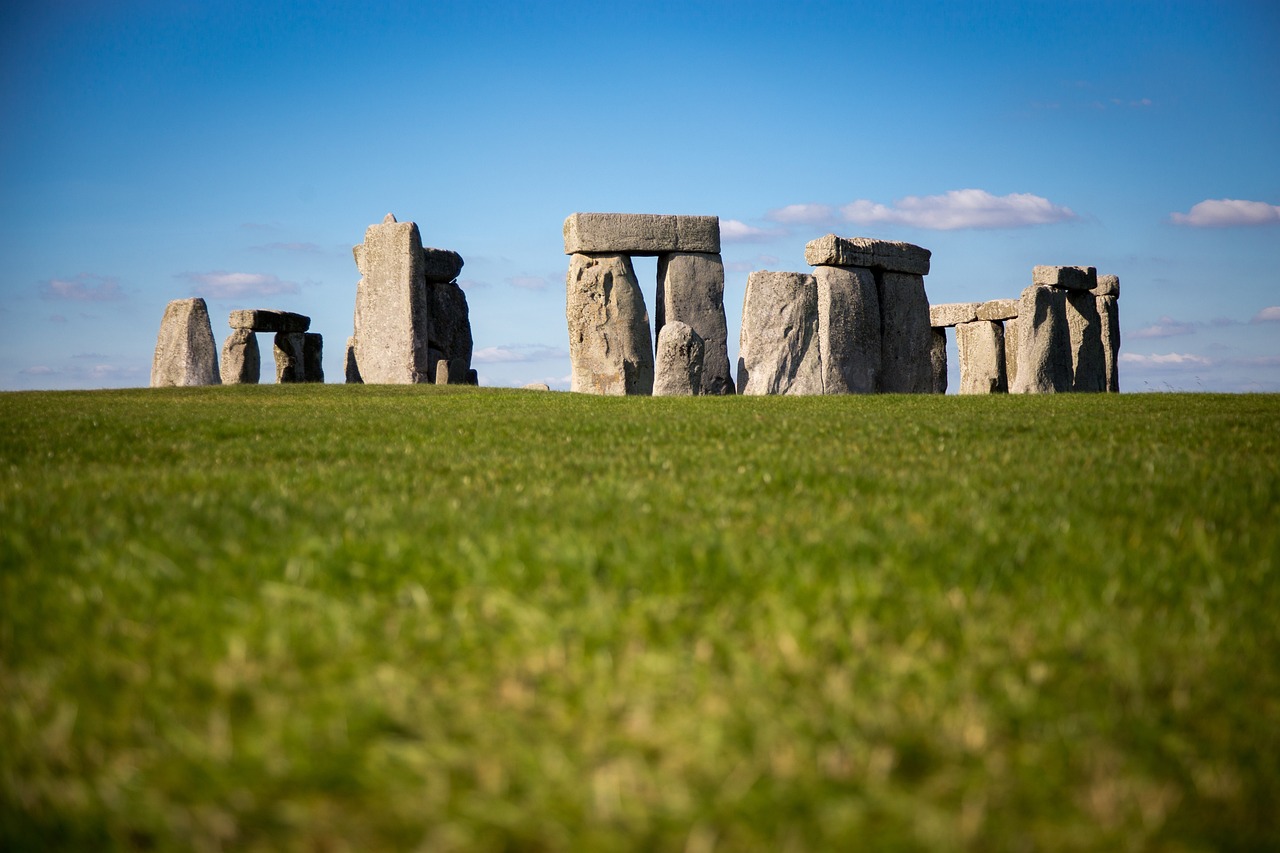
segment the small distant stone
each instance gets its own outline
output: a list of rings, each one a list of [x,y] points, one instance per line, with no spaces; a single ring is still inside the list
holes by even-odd
[[[525,384],[522,388],[526,390],[545,391],[551,391],[550,387],[548,384],[540,382],[531,383]]]

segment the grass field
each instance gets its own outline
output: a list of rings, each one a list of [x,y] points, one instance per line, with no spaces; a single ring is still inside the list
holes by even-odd
[[[490,389],[354,387],[331,385],[0,394],[0,849],[93,849],[1253,850],[1280,848],[1280,397],[1191,395],[622,399]]]

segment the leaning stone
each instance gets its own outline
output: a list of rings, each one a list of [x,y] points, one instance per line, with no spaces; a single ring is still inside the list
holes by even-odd
[[[1008,386],[1011,391],[1014,387],[1018,372],[1018,362],[1021,320],[1017,317],[1003,321],[1004,333],[1006,375]]]
[[[718,216],[685,216],[603,213],[573,213],[566,219],[563,228],[565,254],[592,253],[642,255],[658,255],[676,252],[720,254],[720,233]]]
[[[1119,392],[1118,369],[1118,351],[1121,345],[1118,305],[1118,296],[1107,295],[1096,298],[1101,322],[1100,328],[1104,362],[1105,390],[1109,392]]]
[[[749,274],[744,299],[737,388],[741,394],[756,395],[781,394],[804,395],[821,395],[823,389],[820,350],[817,342],[819,322],[818,313],[817,282],[814,276],[800,273],[756,271]]]
[[[1102,321],[1099,312],[1096,298],[1092,292],[1068,291],[1066,295],[1066,314],[1071,342],[1073,383],[1072,390],[1078,392],[1102,392],[1106,390],[1106,372],[1105,357],[1101,334]]]
[[[963,303],[950,303],[931,305],[929,309],[931,327],[936,328],[953,327],[963,323],[967,323],[977,319],[980,303],[974,302],[967,302]]]
[[[932,391],[936,394],[945,394],[948,382],[947,367],[947,336],[945,328],[932,328],[931,362],[933,381]]]
[[[548,384],[540,382],[531,383],[525,384],[522,388],[526,390],[545,391],[551,391],[550,387]]]
[[[877,240],[863,237],[844,238],[829,234],[807,243],[805,250],[806,262],[813,266],[853,266],[885,271],[924,275],[929,273],[931,252],[921,247],[903,242]]]
[[[1005,345],[1003,330],[1001,322],[980,320],[956,326],[957,344],[960,367],[960,394],[981,394],[1006,393],[1008,389],[1004,349]]]
[[[323,360],[323,336],[318,333],[304,333],[303,338],[303,382],[324,383]]]
[[[657,271],[657,289],[655,329],[659,337],[666,323],[676,321],[688,324],[703,342],[705,355],[701,373],[702,388],[698,394],[718,395],[733,394],[735,389],[728,358],[727,341],[727,324],[723,302],[724,272],[721,256],[717,254],[691,253],[682,252],[659,255]]]
[[[1012,319],[1018,317],[1018,299],[998,299],[981,303],[977,310],[976,320],[999,321]]]
[[[362,384],[362,379],[359,370],[355,347],[355,337],[349,337],[347,342],[344,366],[345,381],[349,384]]]
[[[881,339],[879,299],[874,274],[868,269],[825,266],[819,266],[814,270],[818,316],[818,350],[822,374],[824,394],[875,393],[881,369]]]
[[[197,298],[170,301],[166,306],[157,339],[150,379],[150,387],[220,385],[217,350],[205,299]]]
[[[1096,268],[1079,266],[1041,266],[1033,267],[1033,284],[1071,290],[1094,290],[1098,284]]]
[[[266,309],[231,310],[229,317],[229,326],[234,329],[244,329],[266,333],[283,333],[305,332],[309,329],[311,320],[308,316],[285,311]]]
[[[221,380],[223,385],[240,384],[258,384],[260,380],[260,351],[255,333],[247,329],[234,329],[224,342],[221,360]]]
[[[932,340],[928,299],[921,275],[891,272],[886,272],[877,276],[882,321],[880,391],[888,393],[930,393],[934,386],[931,359]]]
[[[1046,286],[1032,285],[1023,291],[1020,301],[1018,323],[1018,353],[1016,378],[1010,390],[1014,393],[1059,393],[1071,391],[1073,383],[1071,336],[1066,317],[1066,293],[1062,290]]]
[[[696,396],[703,394],[703,383],[702,378],[705,350],[703,341],[693,328],[684,322],[674,320],[665,324],[658,335],[655,359],[655,376],[653,392],[655,396]]]
[[[276,368],[276,382],[282,384],[305,382],[305,341],[303,333],[277,333],[274,338],[274,357]]]
[[[456,251],[432,248],[424,248],[424,276],[428,283],[440,283],[451,282],[456,279],[464,265],[462,257]]]
[[[430,381],[432,365],[427,362],[430,311],[423,270],[424,259],[418,227],[412,222],[399,223],[389,213],[382,223],[367,227],[363,248],[357,255],[363,275],[357,287],[354,330],[355,350],[361,376],[367,384],[410,384]]]
[[[454,282],[427,284],[428,299],[430,306],[429,347],[439,351],[440,355],[431,357],[428,363],[434,366],[440,357],[449,359],[451,372],[449,379],[450,384],[465,384],[466,371],[470,368],[473,354],[473,340],[466,297],[460,286]]]
[[[654,377],[654,360],[647,309],[629,256],[616,254],[579,254],[571,256],[566,285],[566,316],[569,335],[572,391],[608,395],[648,395],[652,393]]]
[[[1120,282],[1118,276],[1114,275],[1102,275],[1098,277],[1098,283],[1094,291],[1095,296],[1101,297],[1106,296],[1112,296],[1118,299],[1120,294]]]

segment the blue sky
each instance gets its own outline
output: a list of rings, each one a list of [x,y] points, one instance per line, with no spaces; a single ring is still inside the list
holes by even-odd
[[[713,215],[721,217],[732,359],[747,274],[754,269],[805,271],[803,244],[826,233],[907,240],[934,251],[927,292],[934,303],[1018,296],[1036,264],[1086,264],[1120,276],[1123,390],[1280,390],[1280,3],[1256,3],[837,3],[815,2],[485,3],[51,2],[0,8],[0,389],[146,386],[160,317],[168,300],[204,294],[221,342],[230,309],[272,306],[309,314],[326,341],[325,373],[339,382],[358,276],[349,248],[387,212],[418,222],[425,244],[460,251],[482,384],[568,386],[562,221],[575,210]],[[636,261],[652,315],[654,261]]]

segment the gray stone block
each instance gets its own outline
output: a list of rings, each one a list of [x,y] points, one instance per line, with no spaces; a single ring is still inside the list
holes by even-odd
[[[999,321],[976,320],[956,326],[957,345],[960,368],[960,394],[981,394],[1004,393],[1008,391],[1003,327]]]
[[[818,266],[814,272],[818,317],[818,348],[822,377],[823,394],[874,393],[880,376],[882,352],[879,298],[874,274],[869,269],[825,266]]]
[[[1106,296],[1112,296],[1118,299],[1120,295],[1120,281],[1117,275],[1100,275],[1098,278],[1098,283],[1094,291],[1095,296],[1101,297]]]
[[[400,223],[389,213],[382,223],[368,226],[362,250],[355,252],[362,275],[357,290],[354,324],[355,352],[359,373],[366,384],[406,384],[430,382],[432,368],[427,359],[430,313],[423,268],[424,260],[419,231],[414,222]]]
[[[1052,287],[1032,285],[1023,291],[1020,301],[1018,323],[1018,353],[1016,377],[1010,391],[1014,393],[1060,393],[1072,391],[1073,372],[1070,331],[1066,317],[1066,291]]]
[[[150,387],[221,385],[217,349],[205,300],[199,297],[172,301],[167,304],[159,330],[150,378]]]
[[[991,321],[1003,321],[1018,317],[1018,299],[997,299],[981,303],[978,307],[976,319]]]
[[[566,314],[569,336],[572,391],[608,395],[648,395],[652,393],[654,377],[654,359],[647,309],[629,256],[620,254],[592,254],[578,253],[571,256],[566,285]]]
[[[1094,290],[1098,284],[1096,268],[1080,266],[1045,266],[1041,265],[1033,267],[1033,285],[1054,287],[1059,289],[1078,290]]]
[[[540,382],[531,383],[525,384],[522,388],[526,390],[545,391],[551,391],[550,387],[548,384]]]
[[[1005,348],[1006,377],[1009,389],[1013,390],[1017,376],[1021,321],[1018,317],[1003,321]]]
[[[728,359],[727,340],[727,323],[723,304],[724,272],[721,256],[717,254],[695,253],[671,253],[659,256],[657,272],[657,296],[655,310],[655,331],[659,338],[666,323],[677,321],[688,324],[704,343],[704,359],[701,373],[702,389],[699,394],[718,395],[734,394],[735,388]]]
[[[256,334],[248,329],[234,329],[224,342],[221,360],[221,380],[223,385],[240,384],[258,384],[260,380],[260,352]]]
[[[232,329],[242,329],[265,333],[305,333],[310,327],[311,320],[308,316],[279,310],[267,309],[248,309],[230,311],[229,324]]]
[[[657,338],[655,361],[656,365],[653,392],[654,396],[695,396],[703,394],[704,342],[694,329],[684,322],[673,320],[664,324]]]
[[[324,383],[323,358],[323,336],[318,333],[304,333],[303,338],[303,382]]]
[[[1101,321],[1100,332],[1104,361],[1105,391],[1114,393],[1119,392],[1118,367],[1119,350],[1121,343],[1118,306],[1118,296],[1105,295],[1097,298],[1098,309]]]
[[[439,357],[447,358],[450,363],[450,384],[465,384],[466,371],[470,369],[473,353],[473,340],[469,317],[469,307],[464,293],[460,286],[454,282],[427,284],[430,315],[429,347],[441,353],[428,362],[434,366]]]
[[[282,384],[306,382],[305,369],[305,337],[303,333],[277,333],[274,337],[274,356],[276,371],[276,382]]]
[[[931,356],[933,338],[930,323],[928,298],[921,275],[892,272],[885,272],[876,276],[881,312],[881,366],[879,390],[886,393],[931,393],[934,385]]]
[[[933,394],[945,394],[948,385],[947,364],[947,336],[945,327],[932,328],[931,362],[933,381]]]
[[[1072,390],[1078,392],[1102,392],[1106,390],[1106,365],[1101,333],[1102,320],[1098,310],[1097,299],[1091,291],[1067,290],[1065,308],[1071,343],[1072,361]]]
[[[464,265],[462,257],[455,251],[433,248],[423,248],[424,262],[424,278],[429,283],[445,283],[454,281],[460,273]]]
[[[749,274],[745,295],[741,330],[738,384],[739,393],[750,395],[786,394],[801,395],[821,395],[823,390],[821,362],[817,340],[819,323],[816,279],[810,274],[758,271]]]
[[[573,213],[565,220],[563,228],[565,254],[594,253],[641,255],[658,255],[677,252],[720,254],[720,233],[718,216],[681,216],[641,214],[595,213]]]
[[[863,237],[844,238],[829,234],[807,243],[805,250],[806,262],[813,266],[853,266],[885,271],[924,275],[929,273],[931,252],[921,247],[903,242],[877,240]]]
[[[450,362],[446,359],[440,359],[435,362],[434,383],[437,385],[446,385],[450,384]]]
[[[966,302],[964,303],[949,303],[930,305],[929,310],[931,327],[936,328],[954,327],[959,324],[971,322],[978,317],[978,310],[981,304],[977,302]]]
[[[355,347],[355,337],[348,337],[344,365],[345,382],[349,384],[362,384],[362,379],[359,370]]]

